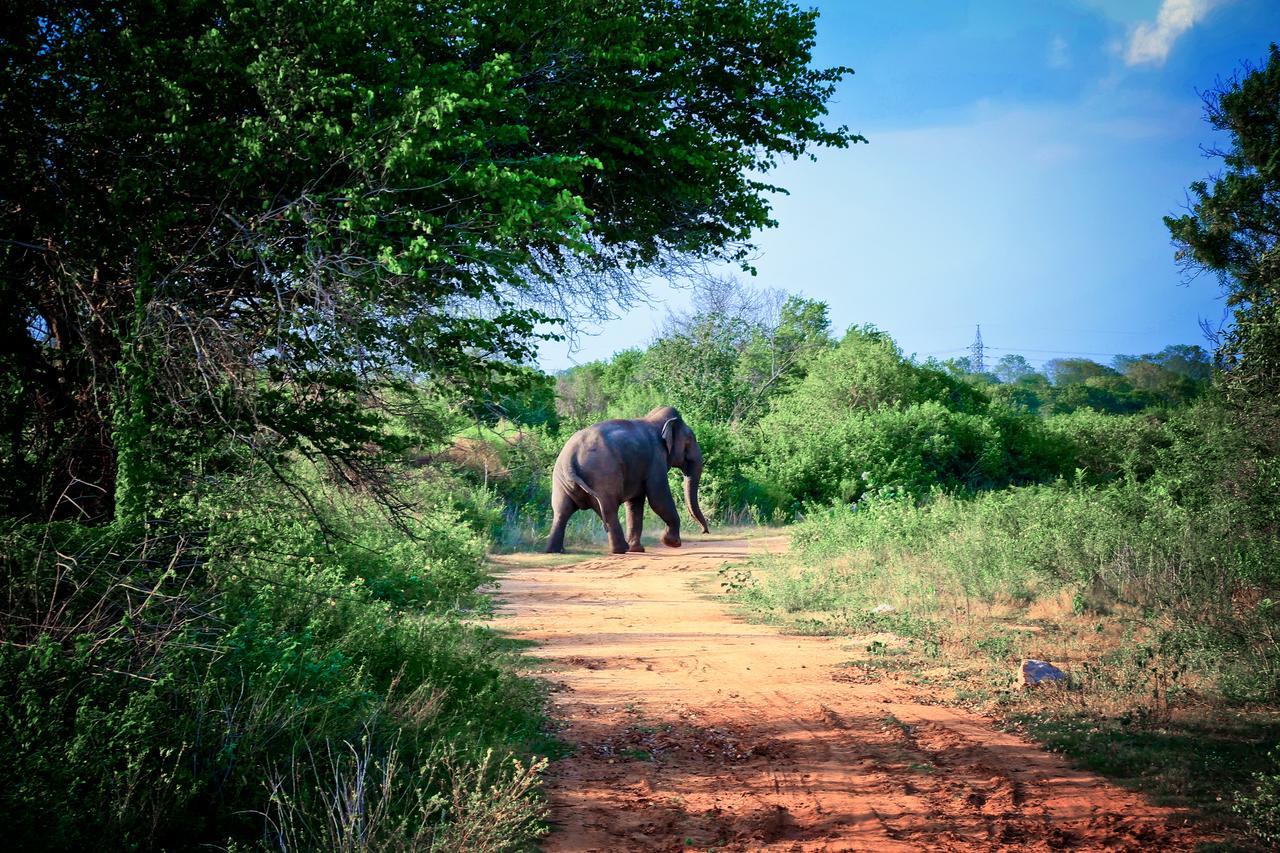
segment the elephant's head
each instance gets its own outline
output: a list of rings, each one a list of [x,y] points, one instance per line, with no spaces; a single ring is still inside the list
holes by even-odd
[[[666,447],[668,468],[679,468],[684,474],[684,491],[689,512],[701,526],[704,533],[709,533],[709,528],[698,502],[698,488],[703,469],[703,456],[692,429],[685,423],[677,410],[669,406],[652,410],[646,419],[660,425],[661,435]]]

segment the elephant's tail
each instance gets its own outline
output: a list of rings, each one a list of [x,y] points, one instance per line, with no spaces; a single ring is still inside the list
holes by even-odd
[[[573,465],[569,464],[562,469],[557,469],[555,473],[561,478],[563,486],[567,488],[576,487],[591,496],[596,502],[599,509],[603,513],[603,504],[599,495],[593,488],[589,486],[583,478],[575,469]]]

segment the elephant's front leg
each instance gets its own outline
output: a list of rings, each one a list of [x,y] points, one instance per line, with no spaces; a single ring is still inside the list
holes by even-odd
[[[645,550],[641,542],[645,497],[641,495],[626,502],[627,528],[627,541],[630,552],[644,552]]]
[[[662,537],[662,542],[669,547],[680,547],[680,520],[665,477],[650,490],[649,497],[649,503],[654,512],[665,522],[667,526]]]

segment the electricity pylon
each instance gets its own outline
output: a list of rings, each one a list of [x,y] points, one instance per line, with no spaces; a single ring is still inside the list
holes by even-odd
[[[974,342],[969,348],[971,354],[970,363],[970,372],[980,374],[985,372],[984,348],[980,325],[978,325]]]

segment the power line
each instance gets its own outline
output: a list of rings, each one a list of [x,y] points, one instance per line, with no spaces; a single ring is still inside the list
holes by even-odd
[[[1065,351],[1041,349],[1029,348],[1022,347],[1016,348],[992,346],[986,348],[1016,353],[1027,352],[1068,355],[1084,355],[1111,356],[1126,355],[1129,353],[1100,352],[1078,351],[1080,350]]]

